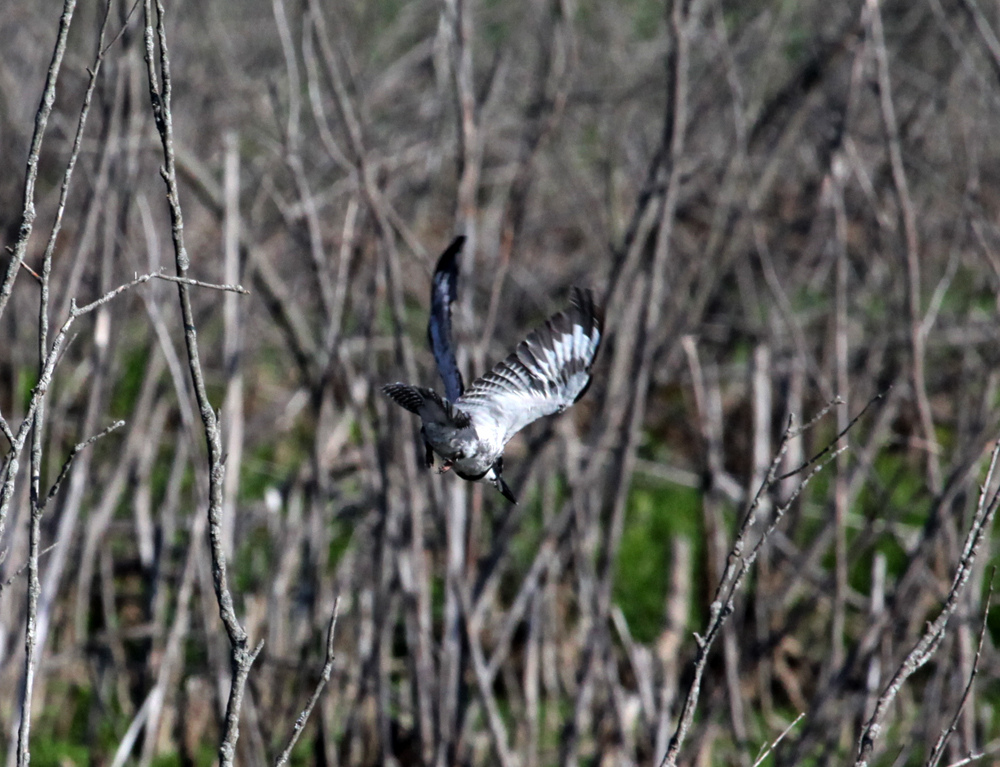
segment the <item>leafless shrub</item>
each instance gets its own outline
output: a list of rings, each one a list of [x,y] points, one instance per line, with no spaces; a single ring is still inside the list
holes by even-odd
[[[319,3],[312,0],[180,5],[65,2],[61,19],[39,4],[11,0],[0,21],[0,222],[7,246],[0,269],[0,690],[0,728],[8,737],[8,764],[72,758],[81,749],[115,766],[177,752],[189,764],[210,747],[227,763],[578,764],[892,762],[962,764],[996,752],[996,654],[982,600],[996,498],[989,455],[997,436],[998,67],[1000,18],[975,1],[736,4],[717,0],[619,4],[572,2]],[[439,249],[457,232],[468,236],[455,322],[466,378],[487,369],[581,282],[603,293],[608,328],[592,392],[564,417],[539,423],[510,445],[508,478],[523,503],[512,508],[483,488],[423,471],[412,421],[376,396],[380,383],[400,379],[433,383],[433,362],[423,340],[430,270]],[[809,432],[782,428],[836,399],[841,403]],[[803,489],[799,468],[832,443],[818,475]]]

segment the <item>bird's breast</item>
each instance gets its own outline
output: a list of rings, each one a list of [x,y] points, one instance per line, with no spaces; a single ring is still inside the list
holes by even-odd
[[[434,451],[444,459],[450,462],[458,474],[468,477],[477,477],[484,474],[490,468],[498,454],[491,445],[480,440],[473,429],[456,429],[436,424],[428,423],[423,426],[423,436]]]
[[[491,450],[477,438],[474,429],[469,428],[461,429],[434,423],[425,423],[423,427],[423,436],[435,452],[464,473],[478,474],[486,470],[492,462],[488,454]]]

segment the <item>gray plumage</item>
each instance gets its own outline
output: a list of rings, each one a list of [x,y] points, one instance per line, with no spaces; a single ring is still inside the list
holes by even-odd
[[[554,316],[534,331],[506,358],[485,375],[477,379],[452,403],[432,390],[400,383],[389,384],[382,389],[393,401],[421,417],[423,437],[428,448],[428,463],[435,452],[445,461],[444,470],[451,468],[468,481],[486,479],[510,500],[516,502],[502,478],[502,455],[504,448],[513,435],[538,418],[562,412],[584,394],[591,381],[591,370],[601,339],[603,318],[589,290],[573,289],[570,307]]]

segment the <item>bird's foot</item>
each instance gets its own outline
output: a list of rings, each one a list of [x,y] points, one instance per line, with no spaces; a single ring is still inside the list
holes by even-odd
[[[449,460],[445,460],[442,466],[438,471],[439,475],[445,473],[451,469],[453,465],[452,461]]]

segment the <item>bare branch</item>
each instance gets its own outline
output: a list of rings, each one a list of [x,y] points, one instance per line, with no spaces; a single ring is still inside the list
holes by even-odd
[[[40,104],[35,116],[35,125],[28,156],[23,197],[22,217],[13,251],[13,255],[0,288],[0,315],[1,317],[12,293],[14,283],[24,258],[36,215],[35,204],[35,186],[43,137],[56,95],[56,84],[65,52],[71,24],[77,0],[64,0],[57,37]]]
[[[928,448],[926,452],[928,479],[932,492],[936,494],[941,491],[941,472],[932,412],[927,393],[925,374],[926,342],[921,305],[920,252],[917,216],[911,195],[902,157],[900,133],[892,96],[892,89],[879,0],[866,0],[877,65],[880,102],[888,147],[893,181],[900,206],[905,243],[905,258],[907,270],[907,292],[912,363],[912,379],[921,426]]]
[[[154,273],[139,277],[108,292],[96,300],[82,307],[76,305],[75,299],[71,299],[69,315],[55,335],[40,370],[39,380],[32,392],[27,411],[17,431],[12,434],[11,447],[0,475],[0,539],[2,539],[5,527],[6,517],[13,495],[15,481],[19,467],[19,459],[36,414],[48,392],[56,366],[61,359],[69,331],[78,318],[109,302],[131,288],[158,276]],[[5,435],[11,430],[7,427],[4,431]]]
[[[0,430],[6,438],[11,447],[13,447],[15,443],[15,436],[5,418],[0,413]]]
[[[43,281],[42,276],[28,265],[26,262],[22,261],[20,266],[33,277],[40,286]]]
[[[0,584],[0,594],[2,594],[5,589],[12,585],[16,579],[28,569],[28,562],[25,562],[22,566],[17,569],[13,574]],[[57,544],[51,544],[39,552],[39,557],[43,556],[53,550]]]
[[[288,760],[294,747],[312,712],[332,674],[335,657],[334,650],[335,629],[339,611],[340,599],[338,596],[335,601],[333,614],[330,622],[327,641],[325,662],[320,674],[320,679],[307,705],[296,721],[289,742],[276,761],[274,767],[282,767]]]
[[[932,657],[944,636],[948,621],[955,610],[969,578],[981,544],[989,529],[1000,500],[1000,490],[989,492],[1000,453],[1000,440],[992,451],[986,478],[981,487],[977,509],[965,543],[951,587],[941,612],[908,654],[877,701],[873,714],[866,724],[860,738],[855,767],[866,767],[873,755],[875,743],[885,726],[891,705],[905,681]]]
[[[816,474],[820,472],[846,448],[835,449],[824,463],[818,465],[802,480],[783,506],[775,509],[770,523],[760,536],[748,555],[743,554],[748,534],[757,520],[757,512],[762,498],[778,480],[777,471],[795,431],[794,424],[790,419],[765,479],[758,489],[735,540],[710,608],[709,626],[704,636],[695,635],[698,646],[693,679],[685,698],[677,726],[661,765],[665,767],[676,765],[681,746],[693,722],[695,709],[700,693],[701,682],[708,659],[709,650],[733,611],[735,596],[761,549],[787,511]],[[835,442],[843,436],[837,435]]]
[[[969,678],[954,716],[949,726],[939,737],[927,762],[927,767],[936,767],[940,760],[948,740],[957,728],[961,714],[970,696],[977,673],[987,629],[987,620],[991,604],[995,571],[995,566],[991,572],[986,603],[983,610],[982,623],[978,644]]]
[[[802,711],[782,732],[775,740],[761,750],[761,752],[751,767],[759,767],[767,757],[796,725],[806,715]]]
[[[125,421],[118,420],[97,434],[74,446],[67,457],[60,472],[46,497],[42,503],[43,510],[57,493],[63,481],[67,475],[78,453],[87,447],[93,444],[105,436],[125,425]]]
[[[885,397],[889,390],[888,389],[877,394],[869,400],[863,408],[858,412],[826,447],[800,466],[784,474],[777,477],[779,481],[798,474],[815,463],[834,447],[841,438],[845,436],[874,403]],[[823,408],[819,417],[815,417],[795,433],[800,434],[810,428],[833,407],[844,403],[839,398],[835,398]]]
[[[165,274],[158,272],[150,275],[151,278],[164,280],[169,282],[223,291],[233,292],[245,295],[250,295],[250,291],[239,284],[215,284],[184,277]]]
[[[153,116],[161,141],[164,159],[161,175],[166,185],[176,269],[176,276],[189,368],[208,448],[209,489],[208,512],[213,582],[221,618],[229,639],[233,674],[226,709],[225,725],[219,752],[221,766],[232,767],[239,734],[239,723],[245,685],[251,667],[263,646],[262,641],[251,651],[248,636],[237,616],[228,583],[223,531],[224,484],[225,470],[221,430],[217,415],[208,397],[199,355],[196,326],[188,288],[190,283],[186,273],[191,263],[184,242],[184,227],[176,172],[171,105],[172,79],[165,26],[165,11],[161,0],[156,0],[155,21],[152,0],[144,0],[145,32],[145,57]],[[162,93],[157,78],[157,63],[162,79]]]
[[[70,315],[72,319],[91,312],[100,306],[107,303],[121,294],[134,287],[154,279],[160,279],[182,285],[190,285],[225,291],[230,291],[249,295],[249,291],[238,285],[225,285],[213,284],[182,277],[167,275],[160,272],[152,272],[140,276],[109,291],[94,301],[81,307],[77,306],[75,299],[71,299],[70,306]]]

